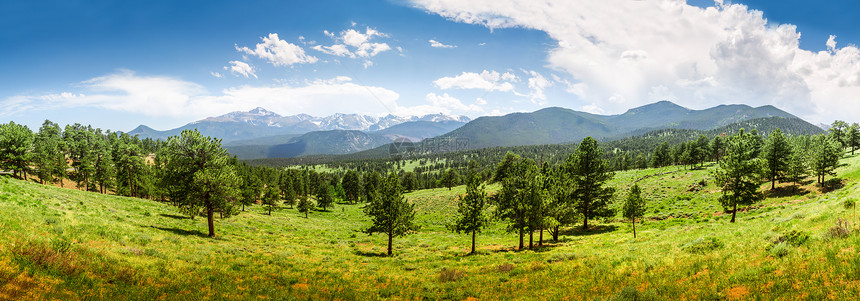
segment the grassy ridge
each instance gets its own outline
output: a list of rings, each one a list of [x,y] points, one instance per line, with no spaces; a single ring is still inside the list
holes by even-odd
[[[838,172],[843,176],[842,187],[825,194],[813,190],[801,195],[782,193],[766,200],[759,207],[739,214],[739,222],[731,225],[715,199],[718,195],[712,183],[691,192],[692,184],[709,179],[707,170],[652,169],[618,173],[613,183],[622,195],[633,181],[640,180],[650,204],[645,223],[636,227],[641,236],[633,240],[629,225],[616,219],[605,221],[587,233],[576,228],[564,229],[560,242],[546,242],[544,247],[516,253],[516,235],[506,233],[498,222],[478,236],[479,256],[467,256],[470,237],[447,232],[445,222],[456,209],[456,198],[465,192],[465,188],[422,190],[406,195],[416,204],[419,232],[395,241],[395,258],[384,258],[385,236],[368,236],[356,231],[368,225],[359,205],[339,205],[330,212],[313,212],[308,220],[294,210],[282,209],[269,216],[258,205],[231,219],[216,220],[217,239],[205,238],[205,219],[188,220],[168,205],[151,201],[95,194],[0,178],[0,299],[133,299],[137,300],[242,299],[454,299],[624,299],[633,295],[648,299],[856,299],[860,294],[860,234],[842,238],[829,234],[839,218],[852,219],[853,210],[843,208],[843,201],[860,197],[860,156],[853,156]]]

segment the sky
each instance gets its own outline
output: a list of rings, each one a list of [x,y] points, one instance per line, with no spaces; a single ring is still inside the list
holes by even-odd
[[[15,121],[36,130],[46,118],[61,124],[80,123],[117,131],[129,131],[141,123],[162,131],[210,116],[262,107],[281,115],[306,114],[324,116],[339,113],[414,115],[441,113],[473,117],[532,111],[553,106],[601,114],[619,114],[631,108],[665,99],[695,110],[723,104],[772,105],[814,123],[830,123],[835,119],[860,122],[860,35],[859,2],[846,0],[818,1],[594,0],[551,0],[217,1],[73,1],[0,1],[0,122]]]

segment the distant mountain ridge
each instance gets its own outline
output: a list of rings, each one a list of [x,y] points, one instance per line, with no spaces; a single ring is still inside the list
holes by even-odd
[[[502,146],[557,144],[578,141],[587,136],[598,138],[620,138],[644,133],[653,130],[673,128],[682,129],[708,130],[752,119],[775,117],[789,118],[805,124],[809,123],[797,117],[772,106],[751,107],[746,105],[722,105],[702,110],[688,109],[668,101],[661,101],[631,109],[620,115],[599,115],[557,107],[546,108],[530,113],[515,113],[502,116],[480,117],[453,131],[441,136],[455,138],[469,138],[469,149]]]
[[[220,138],[225,142],[286,134],[299,135],[317,131],[346,130],[354,130],[370,132],[383,130],[407,122],[419,121],[434,122],[453,122],[463,124],[471,120],[465,116],[454,116],[440,113],[421,116],[397,116],[390,114],[382,117],[356,114],[343,114],[339,113],[324,117],[316,117],[305,114],[283,116],[259,107],[246,112],[238,111],[215,117],[210,117],[190,123],[178,128],[164,131],[158,131],[142,124],[128,133],[132,135],[138,135],[142,138],[165,139],[170,136],[178,135],[183,129],[196,129],[205,135]]]

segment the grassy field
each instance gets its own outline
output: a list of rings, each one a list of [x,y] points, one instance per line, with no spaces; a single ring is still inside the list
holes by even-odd
[[[361,300],[465,299],[632,300],[698,299],[771,299],[848,300],[860,298],[860,239],[853,210],[843,207],[844,201],[860,197],[860,155],[844,159],[839,187],[825,194],[807,182],[799,194],[782,184],[766,201],[738,215],[738,222],[732,224],[717,202],[718,193],[709,176],[710,165],[696,171],[671,168],[622,172],[612,181],[620,196],[638,179],[650,204],[645,223],[637,226],[639,237],[634,240],[629,225],[618,218],[602,221],[587,232],[574,227],[563,230],[559,242],[547,241],[536,250],[516,251],[517,235],[506,233],[502,224],[496,223],[478,236],[479,255],[468,256],[469,236],[449,232],[444,228],[465,188],[421,190],[406,195],[416,204],[418,232],[395,240],[395,257],[384,257],[386,237],[379,235],[369,236],[358,231],[369,224],[358,205],[339,205],[329,212],[313,212],[307,220],[294,209],[283,208],[269,216],[257,205],[237,216],[216,221],[217,238],[205,238],[205,218],[187,219],[172,206],[152,201],[89,193],[2,178],[0,187],[0,299],[32,300],[130,299],[134,300],[259,299],[292,300],[318,299]],[[839,219],[849,220],[850,225],[837,226]],[[498,191],[498,185],[490,185],[488,191]]]

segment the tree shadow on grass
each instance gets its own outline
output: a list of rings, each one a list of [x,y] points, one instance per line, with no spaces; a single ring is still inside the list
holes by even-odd
[[[765,196],[769,198],[794,196],[805,195],[811,192],[800,186],[791,185],[789,186],[781,186],[774,189],[770,189],[765,192]]]
[[[164,231],[170,232],[178,235],[187,236],[196,236],[204,238],[208,238],[208,235],[198,230],[189,230],[174,228],[159,227],[155,226],[150,226],[150,227]]]
[[[839,178],[833,178],[825,181],[821,184],[820,191],[823,193],[828,193],[830,192],[844,187],[844,184],[843,179]]]
[[[581,236],[601,234],[617,230],[618,226],[614,225],[598,225],[596,226],[592,226],[587,229],[583,229],[579,226],[574,227],[565,229],[560,229],[560,235],[571,236]]]
[[[159,214],[160,216],[175,219],[189,219],[189,217],[185,216],[169,214],[165,214],[161,213],[163,214]]]
[[[367,252],[359,250],[355,250],[354,249],[353,254],[364,257],[388,257],[387,254],[388,253],[372,252]]]

